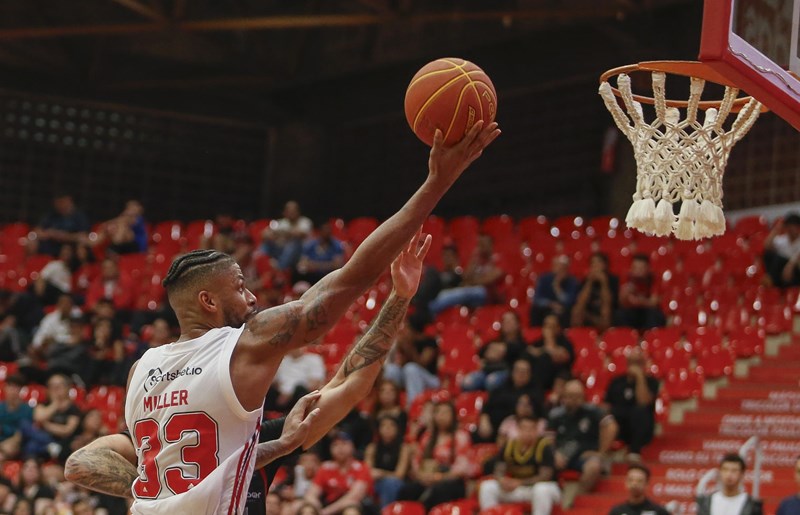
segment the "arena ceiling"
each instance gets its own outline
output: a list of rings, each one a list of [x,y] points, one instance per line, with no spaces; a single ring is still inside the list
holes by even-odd
[[[0,87],[45,93],[67,94],[163,107],[188,98],[208,104],[227,106],[236,111],[286,115],[279,93],[405,63],[413,68],[433,56],[464,53],[471,49],[506,42],[537,32],[617,20],[674,4],[686,4],[688,0],[78,0],[11,0],[0,3]]]

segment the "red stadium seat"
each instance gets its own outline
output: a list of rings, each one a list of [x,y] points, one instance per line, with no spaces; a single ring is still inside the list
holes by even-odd
[[[443,330],[452,325],[468,325],[469,308],[461,306],[456,306],[447,309],[441,312],[436,316],[435,323],[439,330]]]
[[[662,350],[655,351],[651,354],[653,365],[651,372],[657,377],[661,378],[665,377],[671,372],[682,369],[689,369],[691,354],[683,349],[677,349],[673,347],[668,347]]]
[[[665,391],[671,400],[682,400],[700,396],[704,380],[703,376],[694,370],[686,369],[672,370],[667,374],[664,386]]]
[[[768,223],[765,217],[758,215],[752,215],[740,218],[735,225],[734,229],[736,233],[745,236],[749,236],[753,234],[769,231]]]
[[[765,331],[762,329],[758,329],[751,326],[746,326],[728,333],[729,345],[735,354],[737,358],[748,358],[754,356],[763,354],[765,346]]]
[[[670,347],[674,348],[680,340],[682,335],[682,331],[680,327],[668,326],[670,327],[656,328],[646,331],[643,335],[643,347],[650,353],[659,349]]]
[[[212,220],[195,220],[188,223],[182,237],[186,239],[188,249],[198,249],[203,239],[210,239],[216,232],[216,226]]]
[[[475,351],[474,347],[454,347],[445,352],[442,348],[443,356],[442,362],[438,370],[440,376],[454,378],[470,372],[477,371],[480,367],[480,361]]]
[[[351,220],[347,225],[347,230],[346,230],[348,242],[352,245],[355,250],[379,225],[377,219],[370,217],[362,217]]]
[[[565,330],[564,333],[567,339],[572,343],[576,353],[581,349],[590,349],[595,350],[598,348],[597,343],[598,334],[596,329],[588,327],[573,327]]]
[[[505,239],[514,235],[514,221],[509,215],[497,215],[485,219],[481,225],[481,232],[490,236],[496,241]]]
[[[575,375],[584,379],[593,373],[606,370],[605,355],[600,351],[595,349],[583,348],[576,352],[576,358],[572,368]]]
[[[429,515],[473,515],[478,506],[476,500],[470,499],[465,499],[463,500],[443,503],[433,507],[429,512]]]
[[[270,219],[257,219],[259,220],[254,220],[248,224],[247,231],[253,242],[257,247],[262,242],[264,230],[270,226]],[[340,239],[340,233],[337,233],[332,219],[332,227],[334,227],[334,236]],[[342,226],[343,228],[343,221]]]
[[[428,217],[423,226],[423,233],[432,235],[431,247],[426,257],[426,262],[431,264],[439,270],[442,266],[442,250],[445,243],[445,221],[441,218],[433,215]]]
[[[442,352],[446,352],[452,349],[458,349],[467,350],[473,353],[476,353],[475,332],[469,325],[455,324],[445,327],[440,334],[440,348]]]
[[[399,501],[390,504],[383,508],[380,515],[426,515],[425,505],[412,501]]]
[[[584,231],[585,220],[581,216],[568,215],[560,217],[553,221],[552,226],[552,234],[562,239],[577,239],[583,235]]]
[[[178,241],[182,237],[183,228],[180,221],[173,220],[169,221],[162,221],[155,225],[151,234],[152,243],[158,244],[167,240]]]
[[[543,235],[550,235],[550,224],[546,217],[539,215],[541,216],[533,216],[521,219],[518,224],[518,231],[521,238],[528,243],[532,243],[537,240]]]
[[[716,346],[703,350],[700,354],[697,360],[697,370],[707,378],[713,378],[726,377],[732,375],[734,368],[734,360],[730,349],[720,346]]]
[[[536,342],[542,338],[542,327],[525,327],[523,330],[523,339],[529,344]],[[573,342],[574,346],[574,340]]]
[[[618,218],[610,216],[598,216],[591,219],[591,221],[586,225],[585,230],[587,236],[594,238],[599,238],[608,236],[609,231],[617,231],[620,227],[620,221]]]
[[[479,515],[525,515],[527,505],[515,504],[501,504],[490,508],[486,509],[479,512]]]
[[[610,353],[617,349],[619,349],[627,347],[638,346],[639,342],[639,337],[638,332],[634,329],[626,327],[609,328],[601,337],[600,340],[599,347],[606,352]]]
[[[457,415],[460,423],[465,424],[473,424],[477,422],[484,405],[488,398],[488,392],[477,391],[475,392],[464,392],[459,394],[455,400],[455,406]]]
[[[687,332],[687,340],[690,346],[689,348],[694,356],[698,356],[704,351],[716,347],[720,347],[722,344],[722,333],[715,327],[700,327]]]
[[[503,314],[509,309],[504,306],[484,306],[476,309],[471,319],[472,325],[479,335],[485,339],[493,335],[496,336],[500,330],[501,324],[500,322]]]

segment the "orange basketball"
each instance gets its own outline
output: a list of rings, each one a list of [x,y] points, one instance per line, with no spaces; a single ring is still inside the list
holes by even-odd
[[[481,68],[470,62],[459,58],[442,58],[427,64],[415,74],[408,87],[405,98],[405,112],[407,120],[415,134],[429,146],[433,144],[435,129],[440,129],[445,137],[445,145],[449,146],[461,140],[468,129],[479,120],[483,120],[487,123],[494,121],[497,107],[497,97],[495,89],[491,81]]]

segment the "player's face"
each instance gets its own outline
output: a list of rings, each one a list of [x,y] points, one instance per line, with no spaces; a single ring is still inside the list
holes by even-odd
[[[631,498],[639,499],[645,496],[647,485],[647,478],[644,472],[640,470],[632,469],[627,474],[625,484]]]
[[[736,487],[741,482],[743,475],[743,471],[740,465],[734,462],[724,462],[720,468],[720,477],[723,487],[728,488]]]
[[[221,282],[221,294],[223,298],[222,307],[222,312],[224,319],[224,325],[232,327],[240,327],[257,314],[256,297],[245,287],[244,278],[239,265],[233,265],[228,273],[222,275]]]

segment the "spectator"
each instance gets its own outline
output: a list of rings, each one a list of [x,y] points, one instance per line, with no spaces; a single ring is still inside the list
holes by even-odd
[[[568,326],[572,307],[575,303],[578,291],[578,280],[569,273],[570,259],[564,255],[559,255],[553,259],[551,272],[543,274],[537,281],[530,313],[530,326],[541,326],[548,315],[552,314],[557,316],[562,326]]]
[[[526,358],[530,360],[532,364],[533,375],[539,387],[544,392],[552,389],[557,376],[570,372],[575,358],[574,348],[571,342],[564,334],[560,324],[558,315],[552,314],[545,317],[543,322],[542,337],[527,347],[527,354]]]
[[[484,441],[494,441],[496,432],[503,420],[514,413],[519,398],[524,395],[531,399],[534,406],[533,413],[540,413],[542,394],[533,378],[531,364],[527,359],[521,358],[513,363],[510,376],[505,383],[490,393],[479,420],[478,431],[479,438]]]
[[[46,499],[53,500],[55,497],[55,491],[48,485],[43,480],[40,462],[33,458],[28,458],[23,462],[17,482],[16,489],[20,497],[29,501],[36,508],[43,503],[38,503],[39,499]],[[41,510],[40,508],[35,510],[38,514]]]
[[[24,341],[25,337],[16,326],[16,316],[0,313],[0,361],[7,362],[17,361],[25,352]]]
[[[761,515],[763,511],[762,502],[751,497],[742,487],[746,466],[744,460],[736,453],[725,454],[720,464],[719,473],[722,489],[710,495],[698,495],[696,502],[697,506],[697,515]]]
[[[58,458],[63,463],[69,453],[71,442],[80,422],[80,411],[72,402],[69,396],[70,381],[65,375],[55,374],[49,380],[47,386],[49,403],[37,405],[33,413],[34,426],[23,427],[23,446],[26,457],[41,457]]]
[[[13,515],[34,515],[34,508],[32,504],[28,499],[24,498],[18,498],[11,513]]]
[[[800,494],[797,494],[784,498],[781,502],[775,515],[795,515],[800,514]],[[794,472],[795,480],[800,488],[800,457],[795,459]]]
[[[24,378],[18,374],[13,374],[7,377],[3,387],[4,395],[4,401],[0,403],[0,458],[7,459],[14,459],[20,452],[22,441],[22,427],[31,424],[33,420],[33,409],[21,399],[20,394],[25,382]]]
[[[504,448],[508,441],[515,439],[519,436],[519,425],[521,420],[528,418],[532,418],[536,420],[540,420],[540,414],[536,412],[534,402],[529,395],[524,394],[518,397],[515,408],[514,413],[503,420],[497,431],[497,443],[499,447]]]
[[[213,235],[203,234],[200,243],[200,248],[207,249],[214,249],[232,255],[236,253],[236,241],[248,234],[244,230],[244,224],[239,222],[230,212],[226,211],[216,215],[215,219]]]
[[[362,462],[356,460],[354,456],[355,449],[352,438],[348,433],[338,432],[333,436],[330,447],[332,460],[324,463],[315,476],[312,484],[304,496],[304,500],[319,510],[320,515],[328,515],[343,514],[347,508],[357,507],[361,510],[366,506],[370,506],[371,501],[368,495],[372,487],[372,481],[369,468]]]
[[[98,230],[98,239],[92,244],[97,245],[108,243],[108,250],[118,255],[143,252],[147,252],[147,242],[148,238],[146,224],[143,214],[145,209],[138,200],[128,200],[121,214],[117,217],[101,224]]]
[[[70,335],[68,341],[54,343],[48,346],[44,354],[46,362],[46,370],[41,370],[25,367],[24,372],[38,382],[45,382],[51,373],[57,373],[72,377],[77,376],[85,383],[91,372],[91,363],[89,357],[87,344],[84,340],[85,324],[81,315],[73,315],[70,321]]]
[[[88,290],[85,305],[87,309],[92,310],[100,299],[111,300],[116,310],[128,310],[133,307],[134,297],[134,285],[132,279],[126,274],[120,272],[117,262],[111,258],[107,258],[102,261],[100,275],[93,280]]]
[[[326,377],[326,370],[323,358],[319,354],[308,352],[302,348],[296,348],[286,354],[277,371],[272,386],[267,395],[266,407],[275,411],[285,411],[291,408],[301,397],[312,391],[319,389],[324,385]]]
[[[532,515],[550,515],[554,504],[560,501],[561,493],[555,477],[553,449],[550,440],[540,435],[537,421],[530,417],[522,417],[519,421],[519,434],[502,447],[495,466],[495,478],[486,480],[480,484],[478,497],[481,510],[489,509],[501,503],[528,503],[532,501]]]
[[[75,306],[72,297],[67,294],[62,294],[58,299],[55,310],[44,317],[33,337],[32,344],[34,351],[41,352],[45,352],[51,344],[66,343],[70,340],[70,321],[74,315],[78,315],[80,312]]]
[[[272,514],[281,515],[283,505],[282,500],[279,494],[275,492],[268,492],[265,499],[266,509],[266,513],[272,515]]]
[[[111,319],[101,318],[94,321],[91,343],[88,349],[89,360],[85,378],[87,384],[100,384],[120,386],[126,386],[129,369],[132,363],[128,361],[120,330],[116,328]]]
[[[316,452],[308,451],[303,453],[299,456],[298,461],[294,468],[294,474],[293,493],[296,498],[300,498],[304,497],[320,468],[322,463],[319,456]]]
[[[571,324],[573,327],[588,326],[593,327],[602,332],[611,326],[613,313],[616,308],[619,291],[619,279],[608,272],[608,258],[606,254],[598,252],[591,256],[589,272],[578,294],[575,305],[572,310]]]
[[[339,268],[344,264],[345,250],[343,244],[332,235],[332,228],[330,222],[325,222],[320,226],[318,236],[304,244],[301,256],[297,266],[297,279],[306,281],[313,285],[330,272]]]
[[[382,380],[377,387],[377,399],[372,411],[372,418],[376,429],[379,418],[390,416],[396,420],[399,428],[400,434],[405,434],[408,421],[408,417],[400,402],[400,392],[398,386],[390,380]]]
[[[83,447],[101,436],[105,436],[108,432],[103,424],[102,412],[94,407],[85,413],[81,421],[80,426],[70,446],[70,451],[74,451]]]
[[[11,513],[16,505],[18,499],[12,484],[8,479],[1,475],[0,476],[0,513]]]
[[[435,406],[432,428],[423,435],[415,448],[411,471],[412,481],[405,483],[398,494],[398,499],[422,502],[428,511],[437,504],[463,498],[466,494],[465,480],[469,477],[472,467],[468,458],[471,447],[469,433],[458,428],[458,422],[454,405],[450,402],[440,402]]]
[[[385,414],[378,419],[378,437],[376,441],[368,445],[365,452],[365,462],[371,471],[377,497],[381,508],[395,501],[406,477],[409,465],[410,448],[403,441],[404,436],[396,418]]]
[[[609,515],[669,515],[669,512],[663,507],[649,500],[646,495],[650,474],[649,469],[640,464],[631,464],[628,468],[625,483],[625,487],[628,493],[628,498],[626,502],[615,506],[610,510]]]
[[[585,403],[584,385],[578,380],[570,380],[565,386],[563,397],[563,405],[551,411],[547,428],[555,433],[555,462],[557,470],[573,470],[581,473],[578,493],[587,493],[593,489],[603,470],[605,457],[618,432],[618,427],[612,416],[605,414],[595,406]]]
[[[483,390],[493,391],[507,380],[512,364],[523,352],[527,345],[522,336],[520,320],[516,312],[509,310],[502,314],[500,333],[497,338],[484,345],[479,351],[482,365],[481,370],[469,373],[462,384],[462,389],[466,391]]]
[[[395,349],[395,362],[388,360],[384,367],[384,377],[406,390],[406,407],[410,407],[417,396],[426,390],[440,388],[440,381],[437,372],[439,349],[435,340],[407,327],[399,329]]]
[[[273,267],[285,271],[294,269],[301,255],[303,241],[310,235],[313,227],[312,222],[308,218],[301,215],[299,204],[295,201],[288,201],[285,205],[282,218],[276,221],[271,222],[269,228],[264,231],[263,240],[263,251],[274,260]]]
[[[800,269],[798,265],[800,261],[800,216],[796,213],[789,213],[782,219],[778,219],[764,242],[764,249],[763,258],[765,270],[773,285],[779,287],[795,286],[800,285]]]
[[[32,287],[33,292],[43,305],[48,306],[55,304],[62,295],[71,293],[72,289],[72,279],[73,267],[76,263],[74,253],[74,247],[71,245],[62,245],[58,258],[46,264],[39,273],[39,276],[34,283]]]
[[[87,217],[77,209],[71,195],[64,193],[54,195],[53,206],[53,211],[46,215],[33,231],[33,237],[31,241],[31,251],[35,253],[48,254],[55,257],[59,255],[62,244],[78,244],[86,241],[89,228],[89,223]]]
[[[409,316],[409,322],[416,330],[421,332],[430,321],[430,314],[428,310],[428,305],[441,291],[456,288],[461,285],[463,270],[459,263],[458,249],[453,245],[447,245],[442,248],[442,267],[441,272],[432,266],[426,267],[417,293],[412,300],[412,304],[416,309],[414,313]]]
[[[652,440],[655,426],[655,402],[658,395],[659,381],[646,373],[646,357],[642,348],[634,347],[627,354],[627,373],[613,379],[609,384],[606,391],[605,402],[608,406],[612,415],[619,426],[619,433],[618,438],[628,444],[628,461],[639,461],[642,448]]]
[[[500,256],[494,253],[492,239],[486,235],[481,235],[478,239],[477,247],[463,276],[462,286],[442,290],[428,305],[430,313],[434,316],[452,306],[465,305],[473,308],[499,302],[500,298],[499,288],[505,273],[500,265]]]
[[[644,254],[637,254],[633,258],[627,280],[620,290],[620,308],[617,312],[615,325],[632,327],[640,330],[644,330],[665,325],[665,318],[659,307],[660,299],[657,292],[654,276],[650,268],[649,258]]]

